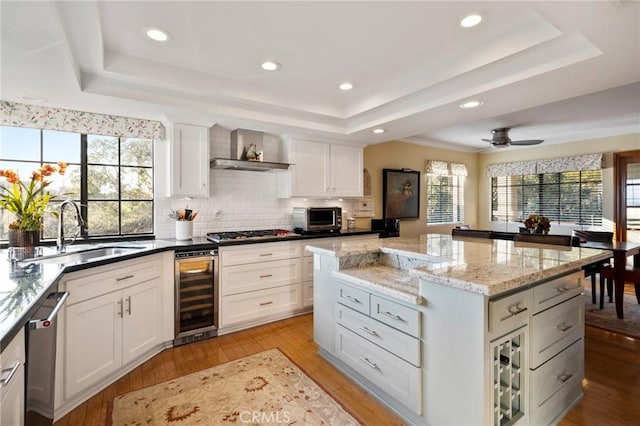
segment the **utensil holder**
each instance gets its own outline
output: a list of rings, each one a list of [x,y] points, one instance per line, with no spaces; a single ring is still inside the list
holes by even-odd
[[[192,239],[193,229],[193,221],[176,221],[176,240],[188,240]]]

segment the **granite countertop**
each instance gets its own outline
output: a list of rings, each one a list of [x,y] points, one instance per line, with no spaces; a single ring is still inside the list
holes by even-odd
[[[67,250],[68,254],[76,251],[100,247],[136,247],[133,252],[102,257],[89,261],[66,264],[49,263],[45,264],[27,263],[22,262],[18,263],[9,261],[7,248],[0,250],[0,347],[2,351],[20,329],[26,324],[63,274],[169,250],[179,251],[212,249],[219,246],[203,237],[195,237],[191,240],[157,239],[129,240],[116,242],[68,245]],[[331,237],[377,234],[369,229],[355,229],[327,235],[302,235],[294,234],[281,238],[249,241],[243,240],[226,243],[221,245],[252,244],[276,241],[299,240],[308,240]],[[54,246],[43,246],[43,256],[57,254]]]
[[[505,240],[477,239],[453,239],[450,235],[427,234],[412,237],[348,242],[315,243],[306,247],[312,252],[340,258],[340,273],[344,277],[350,277],[353,282],[379,287],[383,286],[400,293],[399,297],[404,300],[410,295],[417,294],[428,299],[428,295],[419,294],[419,286],[403,276],[413,277],[491,297],[552,277],[580,269],[584,266],[611,257],[610,251],[576,247],[568,247],[520,243]],[[376,265],[370,260],[373,254],[377,255],[384,265],[398,269],[391,275],[384,269],[376,271]],[[389,281],[399,280],[401,285],[390,285]],[[403,282],[410,283],[411,288],[407,289]]]

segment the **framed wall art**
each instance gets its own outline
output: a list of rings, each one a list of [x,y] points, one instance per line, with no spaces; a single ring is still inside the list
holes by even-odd
[[[420,182],[420,172],[408,169],[383,169],[383,218],[415,219],[419,218]]]

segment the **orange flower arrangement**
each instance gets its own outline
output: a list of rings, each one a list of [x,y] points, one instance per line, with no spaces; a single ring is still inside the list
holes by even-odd
[[[32,172],[30,181],[27,183],[21,181],[19,175],[11,169],[4,170],[0,170],[0,177],[4,177],[10,186],[0,186],[0,207],[14,214],[17,218],[9,224],[9,229],[18,229],[30,231],[40,230],[42,227],[42,221],[48,205],[52,198],[50,192],[45,189],[51,182],[45,179],[55,173],[64,174],[68,165],[63,162],[58,162],[57,166],[47,164]]]

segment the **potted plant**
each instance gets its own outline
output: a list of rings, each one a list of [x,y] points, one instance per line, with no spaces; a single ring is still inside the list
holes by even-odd
[[[528,232],[548,234],[550,228],[550,220],[548,217],[536,214],[531,214],[524,222],[525,227],[530,231]]]
[[[11,169],[0,170],[0,177],[4,177],[9,185],[0,185],[0,207],[12,213],[16,218],[9,224],[9,247],[34,246],[39,244],[44,215],[53,196],[46,189],[51,182],[45,179],[55,173],[64,174],[68,165],[63,162],[58,162],[57,166],[46,164],[32,172],[30,180],[26,182],[22,181],[17,173]]]

